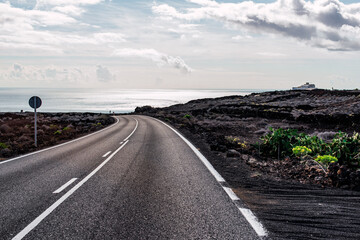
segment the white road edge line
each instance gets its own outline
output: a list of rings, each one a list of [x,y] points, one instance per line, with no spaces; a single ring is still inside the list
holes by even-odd
[[[105,160],[95,169],[83,179],[72,188],[53,204],[28,225],[11,240],[20,240],[23,238],[33,229],[44,219],[52,212],[63,202],[69,197],[79,188],[86,182],[97,172],[109,161],[110,161],[112,157],[116,155],[116,153],[120,151],[120,150],[130,141],[126,140],[123,145],[122,145],[116,150]],[[125,139],[128,139],[133,135],[138,126],[138,122],[134,117],[133,119],[136,120],[136,126],[132,133]]]
[[[127,141],[134,133],[136,130],[138,126],[138,120],[134,118],[132,118],[136,121],[136,125],[134,129],[130,134],[130,135],[123,140],[123,142]]]
[[[118,152],[119,151],[129,142],[127,141],[114,152],[104,161],[95,169],[65,194],[48,208],[20,232],[12,239],[15,240],[20,240],[23,238],[32,230],[44,219],[52,212],[62,203],[69,197],[79,188],[86,182],[97,172]]]
[[[17,157],[3,161],[0,162],[0,166],[2,164],[16,160],[29,156],[46,151],[62,146],[75,142],[101,132],[113,127],[119,123],[119,119],[117,118],[116,117],[117,122],[113,124],[112,125],[100,130],[90,134],[84,136],[58,145],[47,148],[37,151],[27,154]]]
[[[267,236],[267,232],[263,226],[258,220],[255,215],[254,215],[250,209],[243,208],[239,208],[240,211],[253,228],[258,235],[258,236],[263,237]]]
[[[152,118],[155,120],[163,124],[169,128],[179,136],[194,152],[204,164],[219,183],[224,183],[226,182],[224,178],[218,173],[207,159],[200,152],[193,144],[184,137],[176,130],[167,124],[160,120],[155,118]],[[238,206],[238,208],[242,214],[252,227],[259,237],[263,237],[267,236],[267,231],[252,212],[250,209],[244,208],[239,208]],[[233,201],[240,200],[237,196],[232,190],[231,188],[226,187],[222,187],[227,194]]]
[[[59,188],[52,193],[56,194],[59,193],[63,191],[65,189],[75,181],[77,180],[77,178],[73,178]]]
[[[199,150],[184,137],[173,128],[167,124],[155,118],[153,118],[166,126],[176,133],[194,152],[203,163],[208,169],[218,182],[225,182],[225,179],[219,174],[205,157],[201,154]]]
[[[102,157],[106,157],[112,152],[110,151],[109,151],[102,156]]]
[[[223,187],[223,188],[228,195],[233,201],[240,200],[238,196],[234,193],[232,189],[227,187]]]

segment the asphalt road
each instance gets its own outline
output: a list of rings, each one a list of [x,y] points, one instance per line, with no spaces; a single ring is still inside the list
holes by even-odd
[[[5,162],[0,163],[0,239],[215,239],[255,239],[266,238],[263,230],[246,208],[241,206],[241,201],[223,188],[224,183],[213,175],[197,155],[180,136],[167,126],[152,118],[141,116],[122,116],[117,123],[102,131],[72,142],[47,150]]]

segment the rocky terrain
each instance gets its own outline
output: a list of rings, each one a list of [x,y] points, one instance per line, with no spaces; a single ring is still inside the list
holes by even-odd
[[[0,160],[2,160],[58,144],[81,136],[98,130],[114,122],[115,120],[108,115],[89,113],[38,113],[37,130],[38,128],[38,147],[34,146],[34,113],[0,113]]]
[[[269,133],[271,128],[296,129],[300,132],[315,136],[326,142],[330,141],[339,130],[349,134],[360,131],[360,91],[332,91],[319,89],[310,91],[279,91],[254,94],[246,96],[234,96],[211,99],[203,99],[191,101],[185,104],[174,105],[166,108],[154,108],[147,106],[136,108],[135,113],[153,116],[166,121],[177,128],[199,148],[242,198],[256,213],[272,233],[272,238],[277,239],[281,236],[288,239],[360,239],[360,231],[357,227],[360,223],[360,191],[360,171],[358,167],[341,166],[337,163],[332,163],[325,169],[315,161],[305,158],[300,159],[289,156],[274,158],[260,148],[261,137]]]

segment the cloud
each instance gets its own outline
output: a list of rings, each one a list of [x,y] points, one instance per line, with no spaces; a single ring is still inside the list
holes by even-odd
[[[125,36],[123,34],[119,33],[114,33],[108,32],[106,33],[96,33],[94,34],[94,38],[100,43],[119,43],[126,42]]]
[[[114,77],[107,68],[100,65],[97,65],[96,74],[98,80],[102,82],[106,82],[110,81],[114,79]]]
[[[360,50],[360,35],[358,34],[360,27],[360,4],[345,4],[337,0],[319,0],[315,1],[295,0],[278,0],[272,3],[256,3],[252,1],[246,1],[238,3],[219,3],[215,1],[203,0],[187,0],[200,6],[193,8],[188,8],[181,12],[174,8],[166,4],[154,5],[152,8],[153,12],[162,16],[169,17],[191,21],[197,21],[205,19],[211,19],[231,24],[255,33],[267,33],[280,35],[293,38],[305,42],[309,45],[336,51],[347,51]]]
[[[57,66],[45,66],[41,67],[28,65],[26,66],[16,63],[14,63],[11,67],[7,69],[5,68],[0,71],[0,79],[5,80],[27,82],[42,82],[47,81],[52,82],[67,83],[76,82],[80,80],[84,79],[84,74],[80,69],[76,68],[65,68]]]
[[[59,6],[52,8],[52,11],[55,11],[66,14],[67,15],[75,16],[79,16],[85,12],[85,10],[79,7],[72,5],[67,5],[65,6]]]
[[[36,7],[37,8],[44,6],[58,6],[75,5],[77,6],[82,5],[94,5],[103,2],[103,0],[37,0]]]
[[[184,61],[184,60],[179,57],[174,57],[157,51],[153,49],[140,49],[124,48],[122,49],[118,49],[114,51],[113,55],[123,57],[138,57],[142,58],[149,59],[156,63],[160,66],[167,65],[176,68],[180,70],[184,73],[189,73],[193,71]]]
[[[26,10],[19,8],[12,7],[9,3],[0,3],[0,28],[9,31],[15,31],[19,29],[23,29],[32,30],[34,26],[46,27],[47,26],[58,26],[66,24],[71,24],[76,22],[75,19],[64,14],[58,12],[54,12],[37,10]]]
[[[33,10],[18,8],[10,5],[10,3],[0,3],[0,49],[4,52],[11,52],[11,48],[18,54],[20,49],[29,52],[40,53],[37,51],[41,49],[40,54],[54,53],[59,54],[70,53],[74,53],[74,44],[76,50],[80,50],[79,45],[83,45],[83,49],[89,48],[85,44],[92,45],[103,46],[105,42],[114,44],[126,42],[125,35],[117,32],[102,32],[96,33],[86,32],[81,35],[75,31],[69,32],[69,27],[74,28],[81,27],[81,23],[76,19],[72,17],[78,14],[82,14],[82,9],[72,5],[68,5],[55,7],[50,10]]]

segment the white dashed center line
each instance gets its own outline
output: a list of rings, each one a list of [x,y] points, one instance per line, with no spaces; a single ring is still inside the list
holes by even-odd
[[[73,178],[59,188],[53,192],[53,193],[57,194],[55,193],[59,193],[61,192],[65,189],[75,181],[77,180],[77,178]]]
[[[102,156],[103,157],[107,157],[111,152],[112,151],[108,151],[107,153]]]

